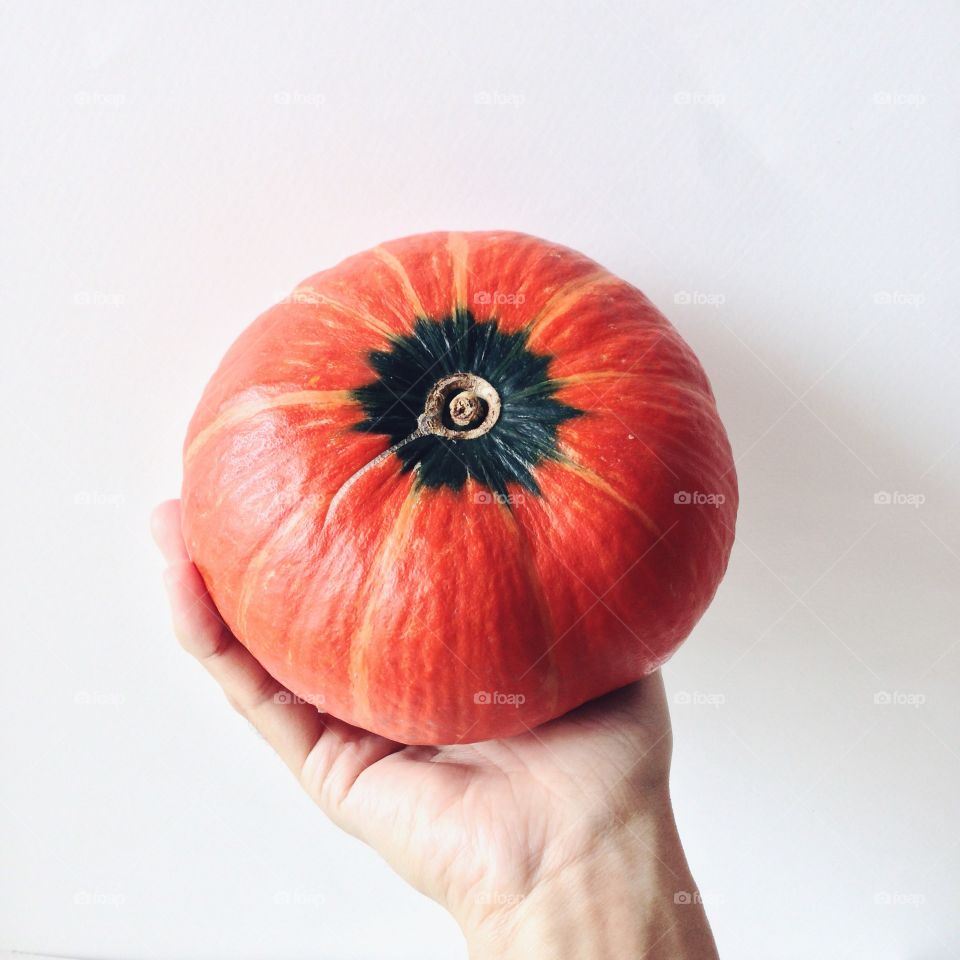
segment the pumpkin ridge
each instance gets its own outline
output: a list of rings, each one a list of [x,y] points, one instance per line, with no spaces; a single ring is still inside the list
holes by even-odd
[[[542,576],[533,559],[533,552],[527,531],[518,521],[508,502],[502,506],[508,518],[507,523],[517,537],[519,554],[522,569],[542,626],[545,645],[544,653],[547,658],[547,668],[543,691],[549,699],[549,712],[553,712],[559,699],[560,687],[559,683],[560,673],[553,651],[558,642],[557,629],[544,590]],[[528,668],[533,669],[541,657]]]
[[[468,259],[469,255],[469,242],[466,236],[460,232],[449,232],[447,239],[447,247],[451,260],[451,270],[453,281],[453,293],[451,307],[451,312],[467,309],[467,277],[469,273]]]
[[[387,340],[394,335],[394,331],[375,316],[358,308],[353,308],[335,299],[327,294],[319,292],[309,285],[301,284],[291,293],[290,298],[296,302],[305,303],[314,306],[326,306],[331,308],[334,313],[338,312],[352,320],[359,320],[366,326]],[[309,300],[297,299],[303,297],[305,292],[314,299]]]
[[[530,343],[538,337],[560,316],[575,306],[585,293],[596,287],[623,282],[602,268],[598,268],[596,271],[568,282],[557,289],[536,315],[527,324],[525,328]]]
[[[386,573],[393,564],[394,559],[401,551],[411,530],[412,512],[418,498],[417,488],[413,487],[403,501],[391,527],[384,537],[377,551],[376,557],[367,568],[367,579],[368,589],[359,628],[349,642],[349,694],[360,725],[372,714],[371,708],[367,657],[373,636],[376,614],[381,602],[392,589],[393,581]]]
[[[591,469],[580,464],[575,460],[567,456],[563,456],[556,461],[564,469],[569,470],[637,516],[648,530],[654,535],[661,536],[661,531],[646,512],[637,505],[622,495],[597,473]]]
[[[409,275],[402,263],[395,255],[382,246],[377,246],[373,251],[374,255],[382,262],[390,268],[400,283],[413,313],[417,317],[422,317],[426,314],[419,296],[414,288]]]
[[[569,386],[588,385],[592,383],[603,383],[608,380],[612,381],[623,378],[645,382],[649,382],[668,385],[672,388],[681,390],[710,404],[715,406],[715,399],[697,386],[678,378],[629,370],[623,371],[611,370],[607,371],[593,371],[557,377],[553,381],[559,389]],[[596,396],[601,400],[605,397],[607,393],[602,393]]]
[[[221,409],[213,419],[193,437],[184,455],[185,462],[189,462],[213,435],[226,428],[235,426],[262,413],[287,407],[306,406],[321,409],[351,404],[355,401],[348,390],[321,391],[307,390],[284,392],[265,399],[239,401]]]
[[[316,512],[316,503],[311,498],[307,498],[288,515],[277,529],[261,546],[249,563],[244,573],[236,610],[237,632],[242,637],[247,634],[247,613],[252,596],[261,574],[269,559],[295,529],[310,516],[311,509]]]

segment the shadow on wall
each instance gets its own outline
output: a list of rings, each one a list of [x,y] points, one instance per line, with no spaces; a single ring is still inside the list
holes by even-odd
[[[872,398],[845,388],[842,362],[818,381],[821,371],[807,372],[790,355],[772,352],[770,343],[754,344],[733,329],[727,308],[710,305],[670,305],[664,310],[699,356],[712,383],[736,458],[741,500],[731,573],[746,564],[753,581],[750,590],[761,606],[777,596],[770,613],[799,598],[871,665],[871,652],[883,649],[874,680],[887,682],[883,664],[921,676],[948,642],[953,642],[946,608],[960,572],[960,533],[955,493],[945,480],[952,438],[946,436],[920,460],[879,417],[871,421],[859,412],[870,408]],[[768,319],[778,315],[773,307],[749,311]],[[738,315],[739,329],[754,326]]]

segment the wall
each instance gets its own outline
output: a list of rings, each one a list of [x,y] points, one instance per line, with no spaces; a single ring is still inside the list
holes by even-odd
[[[2,56],[4,230],[2,255],[5,559],[5,651],[0,683],[4,777],[0,838],[9,868],[0,879],[0,945],[86,957],[462,957],[455,924],[311,808],[273,756],[173,642],[146,519],[152,503],[178,491],[180,440],[202,386],[227,345],[250,319],[308,274],[382,239],[428,229],[513,227],[574,245],[647,291],[699,353],[712,379],[738,460],[743,506],[731,569],[712,609],[665,672],[677,729],[674,792],[682,834],[726,957],[954,957],[958,936],[958,576],[960,568],[957,293],[958,14],[951,4],[486,3],[223,4],[23,3],[8,6]]]

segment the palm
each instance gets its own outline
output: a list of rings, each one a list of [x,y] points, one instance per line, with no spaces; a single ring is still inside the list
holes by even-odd
[[[309,794],[337,823],[378,850],[404,878],[463,918],[524,897],[535,881],[583,855],[600,825],[625,824],[643,796],[666,781],[670,755],[670,726],[660,673],[588,704],[535,730],[504,740],[440,747],[407,747],[322,715],[309,705],[275,695],[283,690],[231,635],[219,617],[180,538],[179,504],[173,500],[159,507],[154,518],[154,533],[170,564],[167,580],[179,640],[217,677],[231,702],[258,727],[296,774]]]
[[[659,674],[592,703],[537,730],[505,740],[436,748],[405,747],[367,766],[342,801],[339,812],[348,827],[375,846],[405,878],[461,915],[476,907],[490,907],[526,895],[535,878],[581,856],[593,837],[598,820],[615,823],[627,820],[639,796],[666,779],[671,735]]]

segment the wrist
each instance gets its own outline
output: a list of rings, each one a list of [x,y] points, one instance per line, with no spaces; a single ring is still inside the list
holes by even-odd
[[[716,947],[683,852],[668,798],[665,794],[635,817],[597,831],[577,855],[540,877],[528,892],[487,892],[481,917],[463,926],[471,960],[505,960],[543,956],[556,960],[598,960],[634,957],[651,960],[716,960]]]

